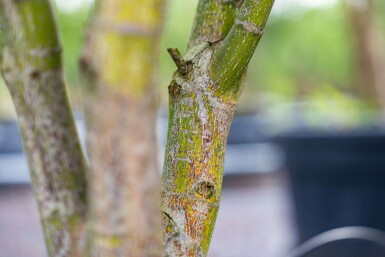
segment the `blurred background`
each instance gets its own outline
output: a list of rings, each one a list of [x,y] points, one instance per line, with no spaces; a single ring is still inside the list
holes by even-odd
[[[225,163],[224,191],[209,257],[282,257],[299,244],[318,234],[334,228],[350,226],[364,226],[385,231],[385,135],[384,131],[385,115],[385,2],[380,0],[277,0],[263,37],[250,64],[247,80],[230,133]],[[29,183],[28,170],[24,159],[13,104],[4,84],[0,79],[0,257],[46,256],[38,215]],[[78,62],[92,0],[56,0],[56,8],[63,47],[64,61],[68,90],[75,114],[80,135],[84,141],[84,126],[82,120],[82,93]],[[167,87],[175,67],[165,48],[172,47],[185,51],[198,0],[169,0],[163,37],[160,67],[158,132],[160,147],[164,149],[167,126]],[[367,250],[370,246],[365,245],[348,252],[353,243],[347,242],[339,253],[349,256],[385,256],[384,252]],[[306,256],[334,256],[338,248],[326,247],[323,254]]]

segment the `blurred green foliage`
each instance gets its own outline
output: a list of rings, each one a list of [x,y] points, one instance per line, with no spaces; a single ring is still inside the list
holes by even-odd
[[[349,34],[342,5],[337,5],[326,9],[300,10],[283,15],[271,17],[263,38],[257,49],[249,70],[249,86],[256,90],[271,91],[288,97],[292,99],[297,95],[311,90],[325,83],[329,83],[339,88],[349,90],[352,83],[352,68],[353,59]]]
[[[279,120],[285,123],[289,113],[294,107],[288,103],[303,102],[307,106],[301,115],[312,124],[316,124],[318,120],[329,117],[345,124],[351,125],[370,120],[367,106],[353,93],[355,57],[352,48],[352,41],[344,6],[341,1],[336,4],[328,7],[313,9],[306,9],[296,6],[285,12],[274,12],[270,19],[263,38],[251,62],[248,72],[247,86],[241,100],[240,110],[263,111],[269,114],[269,118]],[[175,67],[165,48],[172,47],[180,48],[181,52],[185,51],[195,13],[197,0],[170,0],[168,4],[163,36],[161,45],[159,94],[161,106],[166,109],[167,103],[167,87]],[[78,67],[78,61],[85,35],[87,18],[90,11],[89,5],[72,12],[66,12],[58,10],[58,22],[63,45],[64,63],[67,80],[72,96],[80,93],[80,79]],[[378,15],[378,19],[385,28],[385,16]],[[378,1],[378,8],[385,9],[385,2]],[[4,93],[0,86],[0,98]],[[284,109],[278,105],[283,103]]]
[[[80,87],[80,79],[78,65],[78,61],[82,50],[85,34],[89,11],[90,11],[88,6],[86,6],[73,12],[65,12],[58,10],[57,15],[58,19],[59,31],[61,36],[63,49],[63,58],[65,69],[66,76],[69,86],[74,87]]]
[[[341,89],[349,91],[352,83],[352,68],[353,59],[351,50],[349,30],[346,25],[343,5],[339,4],[325,9],[299,10],[283,15],[273,15],[267,27],[266,32],[256,52],[249,69],[247,89],[258,92],[267,91],[282,95],[292,99],[300,92],[311,90],[321,84],[329,83]],[[161,92],[165,91],[175,67],[166,51],[166,47],[177,47],[183,52],[186,47],[195,13],[197,1],[182,1],[174,0],[169,2],[161,49],[161,64],[160,69],[161,85]],[[79,74],[77,64],[82,45],[88,12],[87,7],[72,13],[58,12],[59,25],[63,43],[65,68],[69,84],[73,86],[79,86]]]

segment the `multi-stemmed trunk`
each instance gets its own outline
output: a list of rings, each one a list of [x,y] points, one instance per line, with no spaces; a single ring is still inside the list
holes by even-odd
[[[157,172],[155,137],[156,96],[154,72],[158,59],[158,45],[163,13],[164,0],[144,0],[139,3],[133,0],[100,0],[96,2],[84,53],[80,63],[85,83],[86,115],[88,137],[89,169],[86,188],[86,166],[76,132],[64,85],[58,36],[49,0],[31,0],[23,1],[1,0],[0,16],[6,37],[0,37],[2,72],[16,106],[35,191],[38,201],[50,257],[99,256],[162,256],[161,231],[164,237],[164,256],[207,256],[220,200],[226,139],[238,99],[241,92],[248,63],[260,39],[274,0],[200,0],[187,52],[183,57],[176,48],[169,51],[178,68],[168,89],[170,97],[169,128],[161,190]],[[159,208],[162,196],[163,229]],[[84,233],[86,221],[88,234]]]

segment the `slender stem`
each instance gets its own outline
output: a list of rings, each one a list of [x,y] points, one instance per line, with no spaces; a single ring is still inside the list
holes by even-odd
[[[373,0],[367,0],[363,2],[354,3],[347,1],[346,5],[348,20],[352,33],[353,44],[356,58],[356,70],[355,74],[356,78],[356,89],[361,96],[369,103],[376,107],[380,108],[383,114],[385,110],[385,54],[384,45],[385,41],[381,29],[376,22],[375,15],[375,6]]]
[[[217,93],[224,94],[238,92],[240,84],[238,82],[243,75],[252,56],[262,36],[268,18],[274,2],[274,0],[245,0],[228,35],[220,44],[215,54],[210,73],[217,89]]]
[[[2,24],[5,38],[1,54],[1,71],[13,99],[17,112],[30,172],[44,230],[49,256],[54,257],[83,256],[82,247],[86,210],[86,188],[85,177],[86,165],[79,142],[72,113],[67,96],[62,71],[61,49],[58,37],[55,19],[49,0],[38,0],[20,1],[0,0],[0,8],[3,12]]]
[[[201,43],[211,42],[216,42],[225,38],[231,27],[233,23],[236,10],[239,5],[240,0],[200,0],[198,4],[191,35],[189,41],[188,48],[199,45]]]
[[[163,18],[164,0],[144,0],[139,3],[135,0],[99,0],[96,4],[94,14],[90,23],[90,31],[81,62],[83,74],[87,81],[86,106],[88,137],[88,147],[91,170],[89,178],[90,212],[90,256],[107,256],[158,257],[162,255],[160,200],[160,181],[157,163],[157,152],[155,132],[156,107],[157,69],[159,52],[160,32]]]

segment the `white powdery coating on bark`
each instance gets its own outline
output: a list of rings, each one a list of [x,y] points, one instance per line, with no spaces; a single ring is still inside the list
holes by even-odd
[[[213,92],[213,83],[208,75],[208,71],[212,57],[213,49],[207,46],[192,59],[192,69],[190,78],[176,75],[174,87],[178,87],[176,95],[172,95],[173,111],[174,115],[170,117],[171,121],[163,178],[163,192],[164,196],[163,209],[166,221],[164,229],[171,224],[175,226],[174,230],[165,236],[165,256],[206,256],[201,245],[207,239],[210,228],[205,227],[214,222],[212,215],[218,207],[219,203],[221,186],[224,152],[227,136],[234,109],[234,104],[224,102]],[[187,167],[189,175],[185,178],[185,192],[179,193],[174,190],[177,186],[175,179],[178,175],[180,166]],[[188,208],[184,206],[171,206],[174,201],[188,202]],[[201,141],[201,147],[197,151],[195,143],[197,139]],[[199,174],[195,173],[200,166]]]
[[[251,33],[255,34],[259,36],[262,36],[263,34],[263,29],[256,26],[252,23],[244,21],[243,21],[236,19],[235,22],[236,25],[240,25],[247,31]]]
[[[38,71],[28,67],[21,74],[15,69],[8,69],[7,65],[12,64],[12,56],[8,55],[2,66],[4,76],[14,101],[17,110],[27,158],[29,164],[32,181],[39,208],[46,237],[50,255],[57,257],[74,256],[75,252],[78,247],[81,223],[76,223],[82,220],[85,214],[85,205],[84,198],[85,185],[81,182],[84,175],[85,164],[76,132],[69,109],[63,82],[61,70]],[[79,227],[73,227],[77,224]]]

